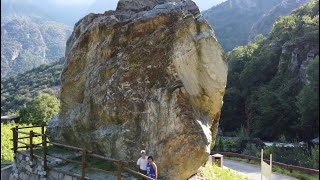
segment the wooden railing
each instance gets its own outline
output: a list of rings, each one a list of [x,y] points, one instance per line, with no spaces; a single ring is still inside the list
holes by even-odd
[[[14,128],[12,128],[13,139],[11,139],[13,142],[13,146],[12,150],[16,153],[18,152],[18,149],[25,148],[29,151],[30,160],[33,161],[34,157],[42,159],[43,161],[44,170],[48,173],[48,169],[62,173],[79,178],[88,180],[90,178],[86,176],[86,169],[98,172],[101,172],[112,175],[117,177],[118,180],[121,180],[121,177],[126,177],[122,172],[127,171],[148,180],[152,180],[154,179],[145,175],[133,170],[128,167],[128,162],[123,161],[110,158],[95,154],[91,151],[86,149],[58,143],[52,142],[47,141],[47,136],[44,130],[45,126],[40,126],[26,127],[20,128],[17,126]],[[77,164],[81,166],[81,176],[73,173],[63,171],[52,167],[48,167],[47,155],[48,156],[60,159],[69,163]],[[79,161],[69,159],[56,156],[48,153],[47,148],[48,143],[53,145],[67,149],[72,151],[81,152],[81,162]],[[88,164],[87,159],[89,156],[95,158],[106,161],[111,162],[117,167],[117,172],[113,172],[104,170],[99,168],[89,167]],[[32,131],[28,132],[19,131],[19,129],[35,128],[36,127],[41,127],[41,134]],[[42,157],[38,156],[34,154],[34,147],[42,148]],[[42,136],[42,143],[36,144],[33,143],[33,138]],[[25,143],[18,140],[25,139],[29,137],[29,143]],[[28,136],[20,137],[19,139],[19,134],[29,135]],[[18,146],[18,143],[25,145],[26,146]]]
[[[302,167],[298,166],[290,165],[278,162],[274,162],[273,160],[272,164],[275,166],[281,167],[286,169],[290,170],[291,173],[292,171],[293,170],[298,171],[310,174],[315,174],[319,175],[319,170]],[[252,156],[241,154],[229,152],[218,152],[218,153],[228,157],[234,157],[246,159],[255,161],[260,162],[261,160],[260,158]],[[267,161],[265,162],[270,163],[270,161],[266,159],[263,161]],[[217,152],[213,152],[211,154],[215,153]]]

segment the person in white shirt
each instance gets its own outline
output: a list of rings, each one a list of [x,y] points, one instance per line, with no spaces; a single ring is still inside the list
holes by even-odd
[[[137,164],[138,168],[139,166],[139,172],[145,175],[147,175],[147,168],[148,160],[146,155],[146,151],[145,150],[141,150],[140,155],[142,156],[138,159]]]

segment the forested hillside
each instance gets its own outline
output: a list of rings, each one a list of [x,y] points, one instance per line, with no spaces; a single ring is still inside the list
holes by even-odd
[[[46,64],[57,61],[64,56],[66,42],[71,33],[72,29],[71,27],[65,24],[57,22],[53,20],[40,10],[26,3],[22,5],[13,1],[1,1],[1,75],[1,79],[16,75],[36,67],[42,64]]]
[[[213,28],[219,42],[227,53],[237,46],[241,46],[245,45],[257,35],[262,34],[266,36],[271,30],[273,24],[278,17],[288,15],[293,9],[298,7],[310,1],[308,0],[298,0],[300,1],[292,0],[229,0],[202,12],[205,18]]]
[[[254,41],[255,37],[259,34],[263,34],[265,36],[269,35],[272,29],[272,27],[275,22],[280,16],[284,16],[289,15],[292,11],[294,9],[310,1],[311,0],[283,0],[269,11],[262,16],[251,28],[251,30],[249,34],[249,41]]]
[[[246,46],[238,47],[231,51],[228,56],[229,62],[229,68],[227,90],[224,99],[224,105],[222,110],[221,125],[224,133],[234,132],[242,126],[247,129],[252,137],[258,137],[267,140],[273,140],[278,138],[284,136],[290,139],[309,140],[319,135],[319,28],[319,1],[313,1],[293,11],[292,15],[281,17],[274,23],[270,37],[266,38],[260,35],[256,38],[256,42]]]
[[[1,115],[6,114],[9,112],[13,112],[18,110],[25,104],[29,102],[38,94],[42,92],[52,94],[57,96],[59,92],[60,88],[60,76],[64,59],[62,58],[57,62],[55,62],[48,65],[42,65],[39,67],[18,75],[1,81]]]

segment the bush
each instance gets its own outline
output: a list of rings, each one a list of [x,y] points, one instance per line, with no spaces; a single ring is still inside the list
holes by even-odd
[[[257,148],[254,144],[247,144],[246,148],[244,149],[243,154],[249,155],[251,156],[260,157],[261,152],[260,154],[260,152],[261,150]]]
[[[1,162],[9,162],[13,161],[14,157],[13,150],[11,150],[13,147],[13,142],[9,139],[12,139],[12,132],[11,128],[13,128],[18,125],[14,123],[6,124],[1,123]],[[33,130],[35,132],[41,133],[41,128],[32,128],[28,129],[23,129],[19,131],[29,132],[31,130]],[[34,137],[33,140],[34,143],[38,143],[37,144],[42,142],[41,137]],[[29,143],[29,139],[27,138],[25,139],[20,139],[19,141],[26,143]],[[19,127],[23,127],[32,126],[31,124],[20,124]],[[27,135],[23,135],[19,134],[19,137],[23,137]],[[18,147],[22,145],[18,143]]]
[[[264,150],[264,156],[265,158],[269,157],[270,154],[273,154],[273,161],[299,166],[310,168],[319,169],[319,146],[317,146],[313,148],[311,154],[307,151],[305,147],[301,147],[298,143],[295,143],[293,147],[276,146],[275,144],[271,147],[266,147]]]
[[[20,109],[20,116],[22,120],[22,122],[27,123],[31,123],[37,125],[43,125],[47,124],[49,120],[59,112],[59,108],[60,106],[59,101],[56,97],[49,94],[39,94],[34,101],[31,102],[28,106],[24,106],[24,107]]]
[[[310,162],[311,162],[313,168],[315,169],[319,169],[319,145],[317,145],[313,148],[312,149],[311,158]]]
[[[214,150],[214,151],[219,152],[223,152],[224,151],[224,147],[223,142],[221,138],[220,137],[215,145]]]
[[[240,141],[236,139],[226,139],[228,140],[224,140],[223,145],[225,146],[223,146],[225,151],[228,152],[238,152],[239,150],[240,145]]]

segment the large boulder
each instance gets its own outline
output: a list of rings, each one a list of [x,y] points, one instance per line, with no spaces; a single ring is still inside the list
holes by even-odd
[[[186,179],[196,172],[201,165],[206,162],[211,148],[214,144],[227,80],[227,63],[222,49],[216,39],[212,29],[202,16],[196,4],[190,0],[120,0],[116,11],[108,11],[103,14],[89,14],[76,24],[73,33],[67,43],[66,60],[61,78],[62,82],[61,95],[61,112],[49,124],[48,133],[52,141],[83,147],[103,155],[127,161],[136,161],[139,156],[139,150],[146,149],[148,154],[154,156],[159,170],[159,175],[165,179]]]

